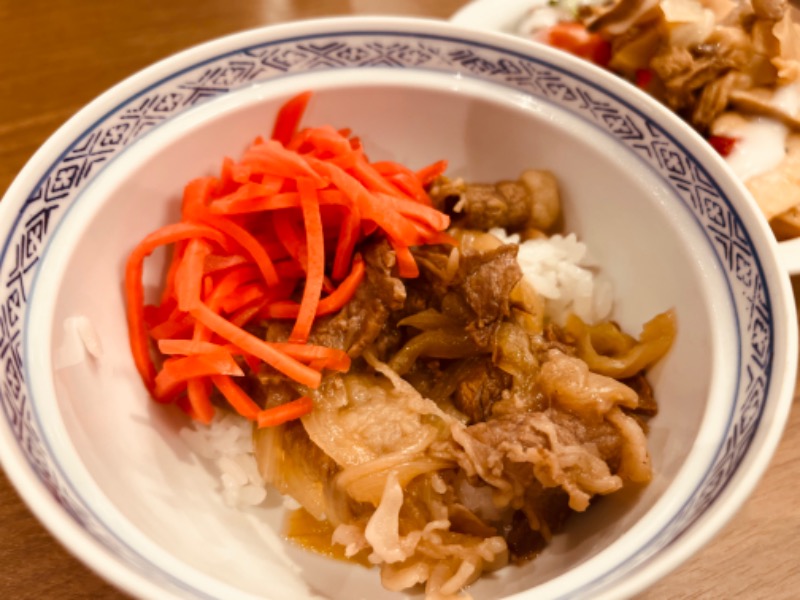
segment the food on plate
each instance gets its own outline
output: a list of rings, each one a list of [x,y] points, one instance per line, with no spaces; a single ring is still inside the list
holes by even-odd
[[[536,3],[520,23],[518,32],[584,57],[624,77],[665,104],[692,124],[729,162],[756,199],[779,240],[800,236],[800,34],[800,26],[792,19],[792,10],[785,0],[619,0],[608,2],[578,2],[564,0],[553,3]]]
[[[428,598],[456,597],[483,573],[535,557],[573,512],[584,512],[597,497],[650,481],[652,470],[646,439],[647,421],[658,411],[646,371],[667,353],[677,332],[674,312],[654,315],[634,338],[609,319],[610,291],[586,264],[586,248],[573,236],[556,234],[562,222],[558,182],[549,171],[527,170],[516,180],[481,185],[445,176],[443,160],[416,171],[392,161],[370,162],[360,141],[347,129],[299,126],[309,93],[291,99],[279,113],[271,140],[257,139],[237,162],[226,158],[220,176],[195,179],[185,187],[181,220],[147,236],[132,252],[125,269],[131,349],[142,379],[156,402],[175,403],[195,420],[181,435],[203,456],[214,459],[221,471],[225,497],[232,505],[257,504],[265,498],[265,483],[285,495],[292,509],[286,536],[309,549],[379,567],[382,584],[391,591],[423,586]],[[145,257],[161,244],[173,248],[160,297],[145,301],[142,282]]]

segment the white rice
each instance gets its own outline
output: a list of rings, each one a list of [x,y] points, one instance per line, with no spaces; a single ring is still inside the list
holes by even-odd
[[[556,235],[546,239],[529,240],[520,244],[518,260],[525,276],[539,294],[546,299],[548,316],[556,322],[562,322],[571,311],[589,324],[608,317],[612,309],[613,291],[609,282],[598,276],[596,268],[588,256],[586,245],[578,241],[574,233],[566,236]],[[194,422],[179,433],[193,453],[213,463],[221,482],[221,492],[226,504],[234,508],[259,505],[267,496],[266,486],[260,475],[253,452],[252,423],[232,412],[217,415],[209,426]],[[506,243],[519,243],[519,235],[507,235],[501,228],[490,232]],[[283,504],[287,509],[300,508],[293,499],[286,497]]]
[[[180,431],[180,435],[193,453],[200,457],[212,462],[220,479],[223,498],[227,505],[235,508],[258,505],[263,502],[267,494],[266,486],[259,472],[253,452],[252,433],[252,424],[241,416],[231,413],[223,413],[219,411],[209,426],[194,422]]]
[[[68,317],[62,322],[63,330],[63,338],[55,353],[54,365],[56,370],[72,367],[92,359],[99,360],[103,357],[103,347],[99,336],[91,320],[85,315],[73,315]]]
[[[545,298],[547,315],[556,322],[562,324],[569,313],[574,313],[585,322],[592,323],[608,318],[613,306],[613,289],[610,282],[598,274],[597,266],[591,259],[586,245],[578,240],[574,232],[564,236],[556,234],[548,238],[534,239],[520,243],[519,234],[507,235],[503,229],[492,229],[491,233],[506,243],[519,243],[518,261],[525,277],[539,294]]]

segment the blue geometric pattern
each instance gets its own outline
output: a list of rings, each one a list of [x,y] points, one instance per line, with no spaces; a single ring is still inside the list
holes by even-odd
[[[592,82],[575,77],[539,59],[480,44],[450,38],[406,33],[363,31],[276,41],[215,57],[169,76],[147,89],[124,100],[104,118],[76,139],[49,168],[20,210],[13,231],[5,232],[7,242],[0,260],[0,365],[0,402],[6,420],[29,464],[56,500],[99,541],[118,554],[166,580],[170,577],[118,541],[109,528],[92,514],[55,465],[33,417],[34,405],[25,378],[22,324],[32,292],[31,281],[48,238],[65,211],[112,157],[160,124],[195,105],[246,86],[314,70],[381,68],[413,69],[449,73],[512,88],[555,105],[596,126],[669,180],[675,193],[690,208],[718,255],[735,302],[741,330],[742,377],[727,438],[701,487],[667,528],[623,568],[629,571],[680,536],[721,493],[737,469],[752,440],[762,414],[770,382],[773,346],[773,319],[763,274],[745,227],[709,174],[665,131],[647,117]],[[620,577],[620,570],[608,576]]]

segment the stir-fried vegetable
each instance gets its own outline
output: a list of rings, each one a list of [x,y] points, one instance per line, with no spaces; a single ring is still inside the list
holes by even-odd
[[[755,198],[778,240],[800,238],[800,187],[796,175],[800,159],[800,24],[790,2],[778,0],[552,0],[546,2],[530,0],[531,8],[519,24],[517,32],[592,61],[636,85],[690,123],[729,164]]]
[[[155,401],[178,404],[191,416],[207,424],[213,416],[212,392],[215,388],[237,413],[266,427],[308,414],[313,405],[306,396],[281,406],[263,410],[236,381],[245,375],[243,365],[256,372],[262,363],[310,390],[319,387],[323,370],[348,371],[351,359],[342,350],[307,344],[316,317],[339,311],[354,295],[366,272],[356,248],[366,236],[385,236],[396,253],[399,275],[409,278],[419,275],[410,247],[448,241],[449,218],[432,207],[425,186],[444,171],[446,164],[443,160],[415,172],[395,162],[369,162],[358,138],[329,126],[298,129],[311,95],[310,91],[292,98],[279,111],[270,140],[256,139],[238,162],[225,158],[219,177],[200,177],[185,185],[180,222],[166,225],[144,238],[132,251],[126,264],[125,283],[130,343],[135,365]],[[172,246],[172,257],[158,304],[145,304],[142,280],[145,259],[160,246]],[[288,343],[272,343],[255,336],[248,327],[265,319],[294,319]],[[154,361],[155,346],[162,354]]]

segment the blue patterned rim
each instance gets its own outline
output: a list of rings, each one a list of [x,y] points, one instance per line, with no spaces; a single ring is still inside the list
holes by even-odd
[[[0,380],[0,398],[6,422],[32,470],[54,498],[80,526],[116,556],[164,584],[201,597],[209,596],[186,581],[179,581],[117,538],[111,525],[100,520],[76,490],[43,439],[36,402],[30,394],[24,357],[28,350],[22,328],[34,287],[39,260],[66,210],[115,156],[164,122],[202,102],[252,85],[317,70],[380,68],[432,71],[476,79],[511,88],[558,106],[599,128],[661,175],[694,216],[716,254],[735,306],[742,344],[740,379],[725,438],[700,486],[675,517],[634,556],[579,591],[587,594],[631,572],[684,533],[727,487],[749,449],[765,409],[770,384],[774,347],[773,310],[762,266],[746,228],[722,190],[694,156],[654,120],[623,99],[590,80],[528,53],[451,36],[439,25],[440,35],[384,30],[357,30],[290,37],[243,47],[198,61],[130,94],[78,136],[42,174],[36,186],[28,191],[2,246],[0,273],[5,284],[0,305],[0,354],[5,364]]]

